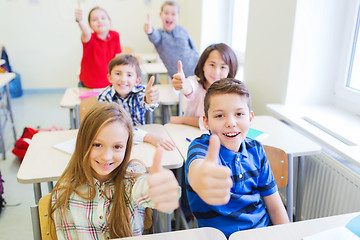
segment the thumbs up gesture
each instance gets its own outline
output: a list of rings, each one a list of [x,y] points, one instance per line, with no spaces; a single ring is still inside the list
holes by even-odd
[[[151,21],[150,16],[151,15],[147,14],[147,19],[144,25],[144,32],[147,34],[151,34],[153,30],[152,28],[153,28]]]
[[[81,3],[80,0],[78,0],[77,3],[78,5],[76,9],[75,10],[75,18],[77,22],[81,22],[83,19],[83,12],[81,7]]]
[[[175,90],[179,90],[185,95],[189,94],[192,92],[192,88],[190,83],[185,77],[182,66],[182,63],[179,59],[178,64],[178,71],[175,75],[174,73],[171,83]]]
[[[211,205],[222,205],[227,203],[230,199],[230,190],[233,185],[231,177],[231,170],[225,166],[219,165],[218,161],[218,157],[220,148],[220,139],[215,135],[211,135],[210,141],[207,155],[205,159],[200,159],[194,160],[191,164],[189,168],[189,182],[191,186],[204,202]]]
[[[162,147],[157,147],[154,157],[152,166],[150,170],[150,175],[148,179],[149,193],[151,200],[155,204],[155,208],[163,212],[171,212],[179,206],[179,186],[177,181],[174,175],[170,170],[162,168],[161,163],[163,151]]]
[[[153,87],[154,80],[155,80],[154,76],[151,76],[147,85],[146,84],[145,93],[145,102],[149,104],[156,103],[160,102],[159,101],[159,92],[157,88]]]

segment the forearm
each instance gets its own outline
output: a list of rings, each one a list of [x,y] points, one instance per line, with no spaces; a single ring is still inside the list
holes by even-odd
[[[197,127],[199,127],[199,117],[183,116],[174,116],[176,117],[171,117],[170,122],[170,123],[183,124],[192,126]]]
[[[276,192],[270,196],[264,197],[264,201],[266,205],[272,224],[276,225],[280,224],[289,223],[289,219],[286,211],[280,197],[278,192]]]
[[[88,42],[90,40],[91,36],[91,30],[88,24],[82,20],[78,22],[79,27],[82,33],[81,38],[82,42]]]

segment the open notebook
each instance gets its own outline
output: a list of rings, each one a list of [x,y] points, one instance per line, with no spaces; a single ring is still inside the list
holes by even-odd
[[[360,240],[360,215],[351,220],[344,226],[342,226],[334,228],[315,234],[308,236],[303,238],[303,240]]]
[[[268,134],[259,130],[253,128],[249,128],[249,130],[247,136],[249,138],[255,139],[259,141],[267,137],[268,135]]]

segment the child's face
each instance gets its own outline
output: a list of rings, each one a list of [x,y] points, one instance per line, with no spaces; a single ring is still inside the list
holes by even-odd
[[[95,178],[102,182],[109,180],[111,172],[117,168],[122,162],[124,158],[126,150],[127,141],[129,137],[128,129],[125,126],[125,125],[118,121],[114,121],[104,126],[99,132],[95,139],[94,143],[91,147],[89,158],[90,164]]]
[[[250,113],[246,97],[243,97],[237,94],[232,93],[230,94],[219,94],[211,96],[210,101],[208,112],[208,118],[204,117],[204,126],[214,134],[216,134],[220,139],[221,144],[230,150],[238,152],[241,144],[247,135],[251,122],[253,118],[253,112]]]
[[[136,71],[135,66],[129,65],[117,65],[111,70],[111,74],[108,74],[108,78],[109,82],[113,85],[115,90],[122,98],[126,98],[130,93],[134,87],[140,83],[141,79],[142,78],[138,77]]]
[[[204,74],[206,81],[206,88],[210,87],[210,85],[216,81],[227,77],[229,73],[229,66],[226,64],[218,50],[215,50],[211,51],[207,59],[204,64],[203,68]]]
[[[160,17],[162,21],[163,25],[163,29],[170,32],[173,31],[178,21],[179,17],[178,10],[176,6],[166,5],[163,7],[163,11],[160,13]]]
[[[97,34],[101,34],[106,33],[110,30],[110,27],[111,23],[109,18],[105,12],[103,10],[99,9],[96,9],[92,11],[90,16],[90,20],[89,24],[91,29]]]

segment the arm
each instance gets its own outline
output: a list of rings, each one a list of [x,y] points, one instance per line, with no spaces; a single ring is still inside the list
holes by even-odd
[[[263,198],[268,212],[270,216],[271,222],[275,225],[287,223],[289,223],[289,219],[286,211],[279,195],[278,191],[271,195],[264,197]]]
[[[197,127],[199,127],[199,117],[183,116],[174,116],[170,117],[170,123],[177,124],[183,124],[192,126]]]
[[[90,40],[91,36],[91,30],[89,26],[85,21],[83,18],[83,12],[80,5],[80,1],[78,1],[78,8],[75,9],[75,18],[79,25],[80,29],[82,32],[81,38],[82,42],[86,43]]]
[[[230,199],[230,189],[233,185],[231,177],[231,172],[229,168],[218,164],[218,158],[220,147],[220,141],[218,137],[213,134],[210,139],[210,142],[207,155],[205,159],[195,159],[190,163],[187,178],[188,176],[188,181],[193,190],[197,193],[202,200],[208,204],[213,205],[222,205],[227,203]]]

